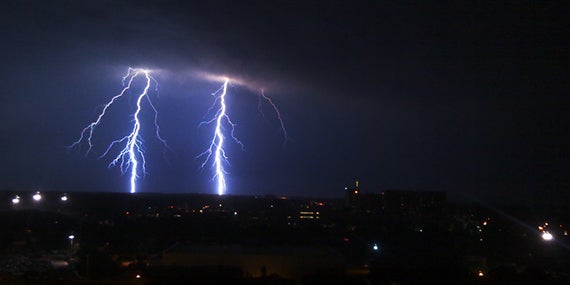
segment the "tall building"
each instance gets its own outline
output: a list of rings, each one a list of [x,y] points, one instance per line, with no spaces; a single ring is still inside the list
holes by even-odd
[[[355,187],[353,188],[349,187],[345,187],[346,197],[345,204],[346,208],[351,209],[356,209],[360,208],[360,196],[361,194],[359,188],[359,181],[355,181]]]

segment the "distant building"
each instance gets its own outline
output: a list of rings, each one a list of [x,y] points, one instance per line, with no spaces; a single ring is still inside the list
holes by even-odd
[[[299,219],[303,220],[304,219],[320,219],[320,212],[318,211],[314,211],[310,210],[312,211],[300,211],[299,214]]]
[[[446,204],[446,196],[445,192],[408,191],[388,190],[381,193],[381,197],[382,211],[387,224],[410,227],[413,230],[422,232],[425,227],[439,227],[443,217]]]
[[[359,189],[359,181],[355,181],[355,188],[345,187],[345,209],[349,212],[353,214],[377,215],[381,212],[382,208],[381,198],[379,194],[375,193],[365,193]]]
[[[345,187],[345,196],[346,194],[345,203],[345,207],[350,210],[356,210],[360,209],[361,206],[360,199],[361,194],[359,188],[359,181],[355,181],[355,187],[353,188],[349,187]]]
[[[446,204],[446,193],[437,191],[415,191],[387,190],[381,193],[381,198],[383,210],[389,212],[420,212],[424,211],[439,210]]]
[[[446,205],[446,193],[437,191],[387,190],[378,194],[376,193],[363,193],[359,188],[359,183],[357,180],[354,188],[345,187],[345,213],[359,223],[371,223],[385,226],[389,228],[394,226],[411,228],[413,230],[422,231],[425,227],[436,224],[442,221],[441,217],[444,213],[444,209]]]

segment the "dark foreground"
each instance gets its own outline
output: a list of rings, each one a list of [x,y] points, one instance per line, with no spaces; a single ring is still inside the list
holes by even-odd
[[[565,218],[570,216],[564,207],[550,208],[525,207],[502,209],[469,205],[451,205],[435,194],[393,192],[376,195],[348,195],[346,199],[294,199],[282,197],[260,197],[193,195],[71,193],[61,200],[65,193],[44,193],[40,201],[31,200],[33,193],[6,193],[1,194],[0,222],[3,226],[0,236],[0,284],[340,284],[570,284],[570,252]],[[553,240],[542,239],[544,232],[552,233]],[[9,203],[17,194],[21,201],[16,204]]]

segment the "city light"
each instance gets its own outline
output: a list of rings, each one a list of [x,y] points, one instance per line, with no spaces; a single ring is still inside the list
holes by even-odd
[[[60,200],[64,202],[68,200],[68,198],[66,194],[64,194],[64,195],[60,197]]]
[[[20,203],[20,198],[19,196],[15,196],[12,200],[12,204],[13,204],[15,205]]]
[[[377,244],[373,244],[373,247],[372,247],[374,251],[378,251],[379,250],[379,246]]]
[[[542,239],[546,241],[550,241],[553,240],[554,236],[553,238],[553,235],[546,231],[544,233],[543,231],[542,238]]]
[[[36,192],[32,197],[34,201],[39,202],[42,198],[42,194],[41,196],[40,192]]]

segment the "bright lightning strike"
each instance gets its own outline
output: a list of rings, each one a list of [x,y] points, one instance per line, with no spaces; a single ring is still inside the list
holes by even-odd
[[[206,157],[201,166],[203,168],[211,158],[213,155],[213,167],[215,171],[214,179],[217,180],[217,191],[219,195],[223,195],[227,189],[227,185],[225,175],[227,172],[224,167],[224,164],[228,164],[228,158],[223,147],[225,137],[222,131],[224,122],[231,127],[230,135],[235,142],[243,148],[243,144],[234,136],[235,125],[227,114],[226,97],[229,79],[225,78],[222,86],[217,91],[211,94],[216,97],[214,104],[210,109],[211,111],[219,100],[219,107],[216,112],[215,116],[211,120],[200,123],[200,125],[205,124],[209,124],[215,122],[215,131],[209,147],[197,157],[206,156]]]
[[[217,183],[217,189],[218,195],[224,195],[227,189],[226,176],[227,172],[224,166],[229,165],[228,157],[224,149],[225,136],[223,130],[224,126],[229,126],[230,130],[229,134],[233,140],[243,148],[243,144],[234,134],[236,124],[232,122],[227,113],[226,98],[228,86],[230,83],[230,78],[223,78],[223,83],[221,87],[211,95],[215,97],[215,101],[208,111],[208,113],[218,106],[214,117],[208,121],[202,121],[199,125],[215,123],[215,128],[214,135],[208,148],[197,157],[206,156],[200,168],[204,168],[213,157],[212,167],[215,173],[213,178]],[[279,121],[285,140],[290,140],[281,115],[278,109],[271,99],[264,94],[263,89],[260,93],[260,98],[262,98],[270,104],[275,112]],[[261,104],[259,104],[259,109],[261,113]]]
[[[143,90],[138,96],[136,102],[136,108],[133,114],[133,126],[131,132],[122,138],[111,142],[104,153],[99,157],[101,158],[107,155],[116,144],[124,144],[123,148],[115,158],[109,163],[109,167],[113,167],[119,164],[122,173],[125,174],[130,168],[130,193],[136,193],[136,181],[140,176],[138,172],[139,167],[143,175],[146,173],[144,151],[142,144],[143,140],[139,137],[141,128],[140,115],[142,108],[142,102],[145,98],[154,113],[154,123],[157,137],[166,147],[166,142],[160,135],[157,120],[158,113],[149,96],[148,92],[153,82],[158,86],[157,82],[150,74],[149,70],[137,68],[129,68],[127,73],[123,78],[123,88],[121,92],[113,97],[103,107],[96,120],[92,122],[83,129],[78,140],[74,142],[70,147],[79,147],[82,141],[86,141],[88,145],[87,154],[91,151],[94,145],[92,141],[95,128],[100,124],[108,109],[115,101],[122,97],[130,91],[134,80],[141,75],[145,78],[145,84]]]

